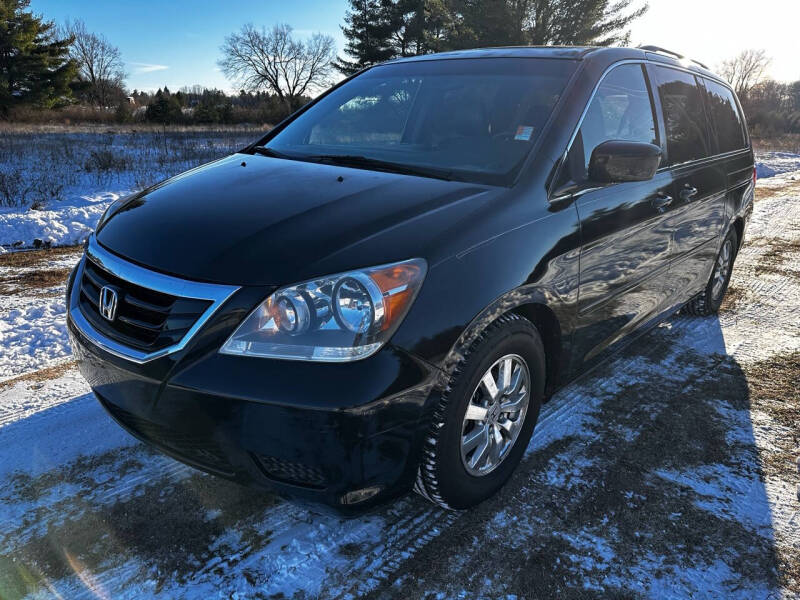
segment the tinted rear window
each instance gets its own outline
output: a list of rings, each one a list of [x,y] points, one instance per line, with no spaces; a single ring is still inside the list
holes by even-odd
[[[381,65],[365,72],[328,94],[267,142],[268,147],[298,160],[354,156],[401,165],[409,169],[435,169],[452,174],[453,179],[501,184],[510,183],[533,145],[538,139],[577,62],[569,60],[515,58],[485,58],[479,59],[432,60]]]
[[[701,91],[694,76],[689,73],[668,68],[654,67],[658,92],[662,107],[666,133],[669,164],[675,165],[710,156],[707,121]]]
[[[732,91],[724,86],[710,80],[703,80],[708,93],[707,95],[709,110],[716,130],[720,154],[745,148],[746,144],[742,119]]]

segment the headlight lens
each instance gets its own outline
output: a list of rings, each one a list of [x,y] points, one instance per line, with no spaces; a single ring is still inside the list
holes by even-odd
[[[345,362],[367,357],[375,352],[389,339],[408,311],[423,281],[426,271],[426,262],[420,258],[407,261],[328,276],[282,288],[273,293],[248,316],[221,348],[220,352],[226,354],[296,360],[335,362]]]

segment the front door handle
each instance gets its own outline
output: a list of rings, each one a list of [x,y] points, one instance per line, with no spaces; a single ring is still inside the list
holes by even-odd
[[[680,192],[680,199],[687,202],[692,200],[698,193],[698,189],[688,184]]]
[[[673,198],[670,196],[662,192],[661,192],[653,199],[652,204],[654,208],[662,212],[673,202]]]

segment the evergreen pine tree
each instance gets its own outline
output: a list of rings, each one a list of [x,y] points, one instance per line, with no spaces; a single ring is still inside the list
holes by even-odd
[[[449,12],[456,17],[450,25],[450,30],[446,35],[445,48],[454,49],[503,45],[591,45],[604,46],[629,43],[630,33],[628,28],[631,23],[645,13],[648,7],[646,3],[636,6],[633,0],[496,0],[489,2],[485,0],[447,0]],[[426,4],[435,0],[423,0]]]
[[[389,0],[349,0],[350,8],[347,12],[342,30],[346,38],[345,52],[352,60],[340,58],[334,63],[335,68],[345,75],[350,75],[365,67],[394,58],[394,51],[389,40],[391,33],[390,13],[393,3]]]
[[[49,107],[70,98],[70,82],[75,76],[78,66],[68,58],[70,39],[57,39],[55,25],[26,11],[31,0],[0,0],[0,116],[7,117],[11,107],[22,105],[35,105]]]

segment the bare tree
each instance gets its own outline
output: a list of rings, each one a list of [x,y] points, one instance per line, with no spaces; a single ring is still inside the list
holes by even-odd
[[[293,35],[291,26],[284,24],[276,25],[270,30],[258,30],[251,24],[247,24],[238,32],[227,36],[221,50],[224,56],[218,63],[225,75],[247,91],[266,91],[277,95],[290,110],[296,108],[300,97],[323,89],[332,83],[333,62],[337,56],[333,37],[317,33],[305,41],[297,40]]]
[[[64,32],[74,40],[70,48],[70,56],[78,63],[78,77],[87,84],[89,97],[92,102],[100,106],[107,106],[124,91],[124,81],[126,74],[119,49],[111,44],[105,37],[88,31],[83,21],[78,20],[65,23]]]
[[[740,97],[746,97],[753,87],[763,80],[771,63],[771,59],[767,55],[765,50],[748,49],[743,51],[735,57],[724,61],[720,68],[720,73],[729,82]]]

